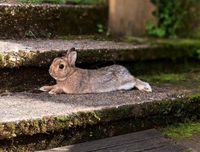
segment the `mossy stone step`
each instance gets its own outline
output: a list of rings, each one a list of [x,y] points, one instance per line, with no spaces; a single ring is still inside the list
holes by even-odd
[[[68,40],[56,39],[50,40],[35,39],[27,40],[0,40],[0,68],[7,67],[32,66],[45,66],[51,63],[52,59],[60,55],[64,52],[72,47],[74,47],[79,51],[77,63],[84,63],[107,62],[112,62],[114,63],[120,61],[124,62],[129,61],[134,61],[162,59],[172,59],[174,60],[180,58],[198,58],[197,53],[197,45],[177,45],[169,43],[147,43],[147,42],[139,44],[122,42],[109,41],[95,40],[90,39],[78,40]]]
[[[63,5],[41,4],[0,4],[0,38],[22,38],[27,37],[38,38],[42,37],[43,38],[73,34],[89,34],[98,33],[98,25],[101,25],[102,29],[100,30],[104,30],[105,26],[107,23],[107,7],[103,6],[99,6],[75,5]]]
[[[1,115],[0,122],[0,139],[7,139],[24,135],[31,135],[53,131],[58,131],[62,129],[68,129],[80,126],[91,125],[99,123],[108,122],[110,123],[114,121],[131,118],[149,119],[153,123],[158,124],[163,121],[174,122],[181,119],[198,118],[200,111],[200,98],[199,94],[200,86],[200,82],[191,83],[184,81],[178,86],[168,83],[157,86],[153,86],[153,93],[145,93],[137,90],[112,92],[108,93],[96,94],[72,95],[67,94],[53,95],[53,96],[46,93],[37,92],[37,93],[26,92],[12,93],[7,93],[1,94],[0,101],[0,105],[1,109],[0,114]],[[136,120],[134,123],[137,124]]]

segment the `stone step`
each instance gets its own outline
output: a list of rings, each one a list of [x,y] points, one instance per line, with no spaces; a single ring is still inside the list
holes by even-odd
[[[107,6],[100,6],[78,5],[64,5],[42,4],[10,4],[0,3],[0,38],[22,38],[27,37],[38,38],[42,37],[43,38],[47,38],[56,36],[60,36],[72,34],[75,35],[80,34],[91,34],[98,33],[99,28],[104,31],[107,23]]]
[[[179,43],[172,43],[167,41],[162,43],[156,41],[154,42],[134,43],[118,42],[112,41],[94,40],[90,39],[76,40],[48,39],[49,40],[37,39],[28,39],[24,40],[0,40],[0,68],[7,67],[32,66],[45,66],[51,64],[52,59],[60,55],[65,52],[72,47],[75,47],[78,51],[78,59],[77,63],[84,63],[107,62],[124,62],[148,60],[163,59],[171,59],[173,60],[183,58],[193,58],[197,59],[198,57],[197,50],[198,52],[199,43],[185,44],[183,45],[181,40]]]
[[[112,92],[108,93],[94,94],[70,95],[71,94],[50,95],[42,92],[23,92],[13,93],[7,92],[0,94],[0,105],[1,109],[0,114],[0,139],[7,139],[24,135],[31,135],[66,129],[88,125],[93,125],[98,123],[109,122],[109,123],[130,118],[137,118],[135,124],[139,124],[138,121],[143,120],[148,120],[155,125],[165,121],[167,121],[167,123],[179,121],[183,118],[184,119],[195,118],[199,117],[199,97],[200,83],[198,82],[181,81],[178,86],[172,83],[165,83],[157,85],[153,85],[153,93],[145,93],[137,90]]]

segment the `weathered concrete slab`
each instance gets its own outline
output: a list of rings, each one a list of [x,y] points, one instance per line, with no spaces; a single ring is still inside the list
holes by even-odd
[[[9,52],[28,51],[38,51],[42,52],[49,51],[57,51],[66,50],[72,47],[74,47],[80,50],[115,50],[120,49],[124,50],[131,49],[136,49],[145,48],[149,46],[147,45],[135,45],[128,43],[119,42],[109,41],[101,41],[88,39],[82,40],[72,40],[52,39],[47,40],[41,39],[26,39],[22,40],[1,40],[0,43],[0,48],[1,52]]]
[[[105,41],[93,40],[89,39],[83,40],[63,40],[59,39],[55,40],[47,40],[37,39],[35,40],[0,40],[0,67],[7,67],[32,66],[38,66],[49,65],[53,59],[67,50],[72,47],[76,47],[79,52],[78,59],[77,63],[83,63],[106,62],[129,61],[145,60],[162,59],[175,59],[185,57],[190,57],[195,55],[197,49],[189,49],[184,46],[173,49],[173,46],[169,48],[161,45],[136,44],[125,43],[123,42]]]
[[[110,151],[115,152],[123,151],[130,152],[139,152],[137,151],[147,152],[151,151],[152,152],[183,152],[187,150],[185,147],[177,145],[175,143],[168,139],[161,136],[161,135],[158,131],[154,129],[149,129],[151,130],[147,130],[134,133],[127,134],[109,138],[94,141],[73,145],[56,148],[48,150],[40,151],[41,152],[59,152],[63,151],[68,152],[89,152],[87,151],[96,152],[94,151],[102,152],[106,152]]]
[[[101,24],[103,29],[105,28],[107,23],[107,7],[103,6],[97,7],[98,6],[76,5],[66,5],[36,4],[38,5],[30,4],[10,4],[0,3],[0,38],[22,38],[26,37],[39,38],[39,37],[46,38],[57,36],[67,35],[72,34],[91,34],[98,33],[98,29],[97,24]]]
[[[4,117],[0,117],[0,123],[24,120],[34,119],[41,118],[47,116],[53,116],[66,115],[83,111],[101,110],[104,108],[108,108],[112,107],[117,108],[124,105],[135,104],[139,104],[151,102],[156,101],[160,101],[164,99],[172,97],[174,90],[167,90],[167,88],[154,88],[154,92],[149,94],[141,92],[137,90],[130,91],[126,92],[117,92],[98,94],[74,95],[60,94],[62,95],[50,95],[47,93],[30,93],[26,92],[18,93],[9,93],[11,94],[1,96],[0,101],[0,106],[1,108],[0,115]]]
[[[183,82],[180,86],[175,86],[171,84],[167,84],[160,87],[153,87],[153,93],[144,93],[137,90],[127,91],[128,92],[121,91],[108,93],[96,94],[74,95],[61,94],[61,95],[52,96],[46,93],[32,93],[28,92],[1,94],[0,101],[0,139],[9,138],[21,135],[31,135],[39,133],[44,133],[48,131],[52,131],[90,124],[94,124],[102,122],[109,122],[123,119],[131,117],[148,117],[157,115],[162,117],[163,120],[168,113],[173,117],[178,117],[185,114],[191,114],[198,111],[199,107],[199,95],[188,98],[185,97],[199,91],[199,82],[189,87]],[[164,114],[164,117],[161,116]]]

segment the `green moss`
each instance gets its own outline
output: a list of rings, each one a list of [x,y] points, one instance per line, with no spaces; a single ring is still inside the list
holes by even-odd
[[[193,134],[200,133],[200,122],[190,122],[186,123],[180,123],[168,126],[164,128],[160,129],[161,133],[166,136],[172,138],[176,139],[180,139],[192,137]]]
[[[13,122],[12,126],[9,123],[10,128],[9,130],[5,130],[5,128],[2,128],[2,130],[3,134],[1,134],[3,138],[10,138],[14,137],[14,133],[17,135],[32,135],[38,133],[43,133],[51,131],[57,131],[63,129],[67,129],[76,127],[80,126],[91,125],[97,124],[99,122],[103,122],[113,120],[118,120],[124,117],[124,116],[128,117],[129,113],[130,115],[133,113],[130,113],[131,108],[126,109],[127,107],[128,106],[123,106],[125,107],[120,108],[121,110],[115,108],[107,109],[99,111],[81,112],[76,113],[78,114],[73,114],[69,116],[46,117],[42,119],[21,121],[18,123]]]
[[[29,123],[31,122],[27,121],[23,120],[25,121],[21,121],[19,125],[19,129],[21,132],[21,133],[26,135],[29,134],[29,125],[30,127]],[[30,129],[30,134],[32,134],[31,130]]]
[[[54,118],[56,119],[55,120],[59,121],[60,122],[65,122],[69,120],[69,117],[65,116],[58,116]]]
[[[4,128],[4,124],[0,123],[0,133]]]
[[[147,38],[136,37],[128,36],[124,36],[126,37],[122,37],[121,40],[126,42],[138,44],[143,44],[145,43],[151,45],[161,45],[166,46],[183,47],[195,47],[199,48],[200,46],[200,41],[197,39],[185,39],[181,38],[173,39],[174,38],[167,39],[163,39]]]
[[[12,122],[8,122],[6,125],[7,129],[11,130],[15,130],[15,124]]]
[[[47,131],[47,124],[45,120],[46,119],[42,119],[40,120],[39,121],[40,132],[42,133],[46,133]]]
[[[4,61],[4,58],[2,53],[0,53],[0,63],[1,65]]]
[[[200,41],[197,39],[164,39],[146,38],[139,38],[130,36],[126,36],[122,38],[121,39],[121,40],[127,42],[137,44],[147,44],[151,46],[158,47],[159,47],[161,51],[162,49],[169,50],[164,52],[164,54],[168,54],[170,52],[168,51],[174,50],[175,51],[171,54],[171,58],[173,58],[174,54],[176,56],[184,56],[187,54],[188,57],[195,57],[196,59],[200,59],[199,56]]]
[[[96,112],[92,112],[94,113],[92,114],[95,119],[99,121],[101,120],[101,119],[100,115]]]
[[[200,101],[200,93],[195,93],[197,94],[194,94],[188,97],[190,100],[195,101]]]
[[[187,77],[183,74],[161,74],[158,76],[158,80],[165,81],[170,81],[171,80],[176,81],[185,80],[186,78]]]
[[[198,39],[170,39],[168,40],[158,41],[158,43],[163,44],[167,44],[177,46],[184,47],[182,46],[188,47],[193,46],[194,48],[194,46],[198,48],[200,47],[200,43]]]
[[[153,82],[160,81],[180,81],[188,79],[187,78],[187,76],[184,72],[183,74],[179,73],[180,74],[172,73],[159,73],[161,74],[152,75],[140,76],[138,77],[147,81]]]
[[[160,68],[158,67],[149,72],[147,71],[145,74],[139,75],[137,77],[146,81],[151,82],[165,82],[178,83],[182,81],[186,81],[200,82],[200,72],[196,71],[198,72],[195,71],[197,69],[195,67],[187,66],[187,64],[185,68],[184,69],[184,65],[182,65],[180,71],[177,68],[177,67],[172,68],[165,71],[162,71],[162,65]],[[156,69],[158,69],[157,71],[156,73]],[[192,72],[193,70],[194,70],[194,72]],[[135,70],[134,68],[133,70]],[[134,74],[134,71],[133,72]],[[186,72],[187,71],[189,72]]]

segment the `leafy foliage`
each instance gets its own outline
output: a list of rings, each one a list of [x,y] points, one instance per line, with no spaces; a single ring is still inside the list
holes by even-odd
[[[198,16],[197,13],[194,13],[194,7],[198,2],[199,4],[200,0],[180,0],[176,1],[172,0],[151,0],[154,5],[156,5],[156,11],[152,13],[157,19],[157,24],[156,26],[151,23],[152,22],[147,22],[146,26],[147,34],[152,35],[150,36],[165,37],[169,36],[173,37],[176,37],[181,29],[188,29],[189,24],[188,23],[191,18],[194,17]]]

